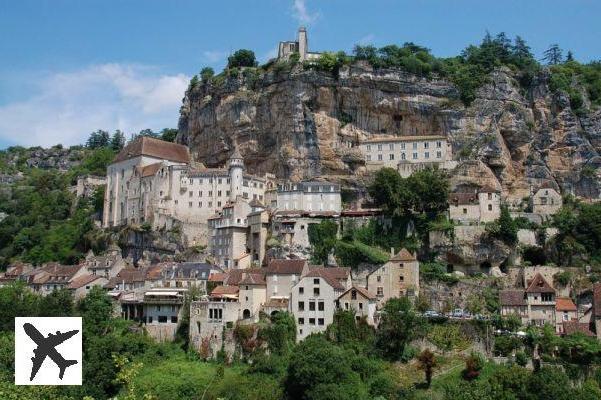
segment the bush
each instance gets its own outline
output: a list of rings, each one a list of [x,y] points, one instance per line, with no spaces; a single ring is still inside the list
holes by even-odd
[[[256,67],[257,63],[254,52],[250,50],[244,49],[237,50],[233,55],[228,57],[228,69],[246,67]]]

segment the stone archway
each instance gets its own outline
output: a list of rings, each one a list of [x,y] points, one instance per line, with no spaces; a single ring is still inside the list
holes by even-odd
[[[243,312],[243,319],[249,319],[251,317],[251,313],[249,309],[244,309]]]

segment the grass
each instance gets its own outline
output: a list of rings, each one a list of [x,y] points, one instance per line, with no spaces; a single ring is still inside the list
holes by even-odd
[[[185,398],[201,399],[212,400],[219,398],[228,399],[257,400],[261,399],[274,400],[282,398],[282,393],[278,382],[272,377],[261,374],[249,375],[247,366],[238,364],[223,368],[223,377],[219,376],[220,364],[188,359],[185,354],[178,354],[165,359],[152,362],[146,362],[135,379],[136,394],[142,399],[144,394],[150,394],[153,399],[162,400]]]

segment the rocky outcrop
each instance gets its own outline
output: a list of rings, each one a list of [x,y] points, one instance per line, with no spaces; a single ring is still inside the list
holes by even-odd
[[[544,72],[537,76],[529,88],[522,88],[508,69],[501,69],[491,74],[489,82],[479,89],[476,100],[467,108],[460,102],[458,92],[452,84],[437,78],[426,79],[396,70],[374,70],[368,65],[358,63],[341,69],[338,76],[295,67],[289,72],[263,72],[251,80],[242,73],[238,77],[228,78],[219,86],[209,83],[199,85],[186,93],[180,116],[178,141],[189,145],[195,159],[211,166],[224,163],[235,145],[239,146],[249,170],[256,173],[272,172],[281,178],[297,180],[323,175],[339,179],[350,178],[357,183],[366,174],[363,157],[354,145],[374,135],[410,135],[443,134],[450,139],[455,160],[466,161],[453,174],[457,184],[463,184],[480,174],[490,186],[502,188],[506,195],[519,199],[529,194],[530,187],[549,182],[567,192],[589,197],[600,197],[601,110],[581,118],[572,112],[566,95],[550,93],[548,87],[549,75]]]

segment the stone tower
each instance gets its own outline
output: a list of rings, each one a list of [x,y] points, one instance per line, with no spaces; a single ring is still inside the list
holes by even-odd
[[[308,42],[306,28],[304,27],[300,27],[298,33],[298,47],[299,57],[300,61],[305,61],[307,58],[308,46]]]
[[[244,163],[242,155],[239,151],[237,146],[235,146],[234,151],[230,157],[227,163],[228,171],[230,179],[230,200],[235,201],[237,197],[242,194],[243,182]]]

